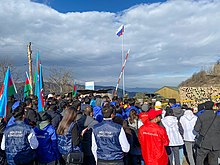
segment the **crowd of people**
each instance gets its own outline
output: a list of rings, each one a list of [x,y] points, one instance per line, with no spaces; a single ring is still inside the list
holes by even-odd
[[[63,165],[67,164],[104,165],[182,165],[184,156],[190,165],[218,165],[220,150],[220,103],[215,104],[211,101],[207,101],[198,106],[198,112],[194,113],[193,109],[187,106],[177,103],[175,99],[169,99],[168,104],[164,107],[160,101],[139,103],[133,98],[125,99],[116,97],[110,98],[108,96],[92,95],[82,97],[62,96],[53,94],[49,94],[46,98],[45,110],[38,113],[37,98],[31,96],[22,101],[17,101],[14,97],[10,97],[8,103],[8,112],[6,117],[1,119],[0,128],[0,138],[1,142],[0,157],[0,164],[17,165]]]

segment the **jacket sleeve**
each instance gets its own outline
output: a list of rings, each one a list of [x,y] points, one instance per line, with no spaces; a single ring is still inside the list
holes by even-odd
[[[80,138],[79,133],[78,126],[79,125],[75,124],[72,130],[72,142],[74,146],[78,146],[80,142]]]
[[[55,130],[52,130],[51,133],[50,137],[51,135],[51,145],[56,156],[57,160],[60,159],[61,156],[58,149],[57,138],[57,136]]]
[[[129,152],[130,148],[130,144],[128,143],[127,138],[126,136],[123,128],[121,128],[121,131],[119,135],[119,142],[121,146],[123,152],[127,152],[125,153]]]

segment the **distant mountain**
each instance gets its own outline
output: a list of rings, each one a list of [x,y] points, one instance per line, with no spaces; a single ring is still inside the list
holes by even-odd
[[[126,92],[124,93],[128,94],[129,98],[133,97],[139,92],[153,93],[158,89],[156,88],[126,88]],[[59,94],[59,88],[56,84],[49,82],[44,82],[44,94],[46,95],[50,93],[54,92]],[[24,82],[20,82],[22,83],[16,83],[17,91],[18,91],[17,98],[21,98],[23,97],[24,87]],[[115,88],[114,86],[100,86],[95,85],[95,90],[108,89],[113,89],[108,92],[111,93],[116,89]],[[120,88],[118,88],[118,96],[121,97],[122,97],[122,89]],[[83,89],[86,87],[83,85],[77,84],[77,89]],[[73,88],[69,85],[70,86],[66,89],[70,89],[67,91],[71,91],[72,89]]]
[[[157,88],[140,88],[136,87],[138,88],[127,88],[126,90],[129,92],[140,92],[153,93],[159,89]]]
[[[149,93],[153,93],[159,89],[157,88],[126,88],[126,93],[127,93],[129,97],[133,97],[137,94],[136,93],[142,92]],[[95,86],[95,90],[106,89],[113,89],[114,91],[115,87],[113,86]],[[120,88],[118,88],[118,93],[119,97],[122,97],[122,89]]]

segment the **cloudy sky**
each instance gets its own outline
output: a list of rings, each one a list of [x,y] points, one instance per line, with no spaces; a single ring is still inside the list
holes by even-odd
[[[120,0],[112,0],[107,2],[103,0],[77,0],[71,1],[51,0],[0,0],[0,59],[8,58],[13,61],[16,66],[28,69],[26,63],[27,42],[32,41],[33,59],[39,50],[45,74],[52,67],[64,67],[71,71],[75,80],[80,83],[87,81],[94,81],[99,85],[111,85],[115,86],[121,69],[121,37],[117,37],[115,33],[122,23],[125,25],[124,40],[124,51],[131,49],[125,70],[125,81],[126,87],[160,87],[165,85],[176,86],[182,81],[201,69],[209,67],[219,59],[220,55],[220,0],[171,0],[167,1],[145,0]]]

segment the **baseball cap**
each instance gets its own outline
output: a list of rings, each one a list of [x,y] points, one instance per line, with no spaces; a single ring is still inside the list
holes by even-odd
[[[149,120],[151,120],[162,114],[162,110],[160,110],[150,109],[148,112],[148,116]]]

